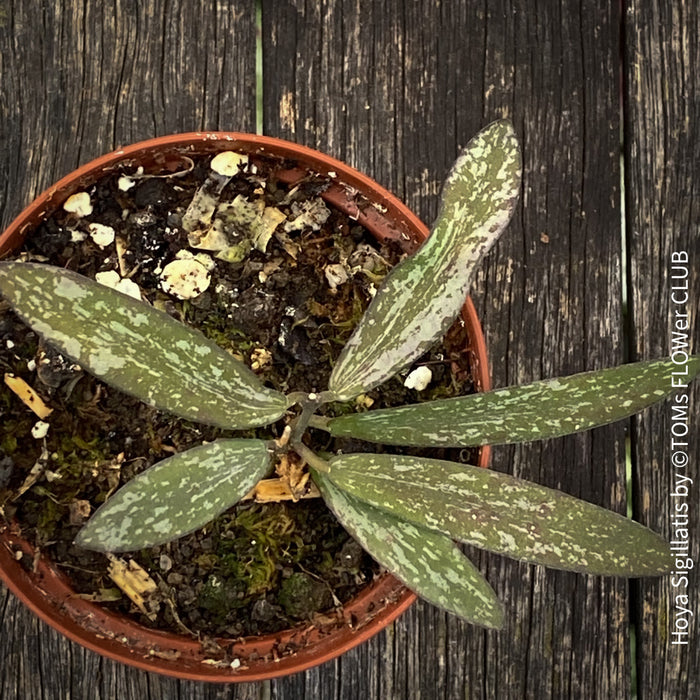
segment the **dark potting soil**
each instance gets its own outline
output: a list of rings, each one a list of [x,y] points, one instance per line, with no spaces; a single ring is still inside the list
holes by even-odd
[[[123,556],[145,568],[157,588],[151,595],[146,615],[135,606],[108,575],[109,558],[73,545],[75,535],[89,516],[114,490],[151,464],[201,443],[228,436],[279,438],[289,418],[264,428],[235,433],[176,419],[104,384],[58,353],[17,319],[0,299],[0,370],[26,380],[52,410],[44,437],[35,417],[5,384],[0,385],[0,517],[17,519],[25,536],[68,575],[76,592],[136,618],[144,625],[201,636],[243,636],[278,631],[344,604],[380,571],[378,566],[343,530],[320,499],[261,504],[246,501],[236,505],[205,528],[171,543]],[[51,263],[93,277],[110,270],[114,282],[128,278],[143,299],[203,333],[250,366],[266,384],[282,391],[322,392],[334,362],[384,275],[404,254],[392,244],[378,244],[363,227],[320,199],[332,179],[311,174],[292,187],[280,182],[278,172],[291,164],[255,156],[217,192],[215,205],[188,233],[183,223],[193,199],[211,177],[210,158],[197,159],[188,172],[166,177],[128,171],[112,174],[87,190],[92,211],[81,215],[59,210],[28,237],[18,259]],[[419,392],[405,387],[400,376],[352,402],[324,406],[328,414],[396,405],[472,392],[464,329],[456,322],[444,342],[413,365],[428,364],[434,376],[430,386]],[[208,288],[183,300],[167,286],[167,265],[177,259],[210,268]],[[323,432],[311,430],[312,447],[319,451],[378,451],[386,448],[357,441],[333,439]],[[204,230],[217,232],[219,243],[205,250],[191,245]],[[468,461],[474,456],[466,451],[431,451],[432,456]]]

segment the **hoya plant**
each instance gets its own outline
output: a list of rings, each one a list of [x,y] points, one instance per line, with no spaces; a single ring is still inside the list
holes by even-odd
[[[448,461],[384,453],[318,454],[309,447],[306,429],[311,426],[331,434],[398,446],[463,447],[540,440],[577,432],[625,418],[670,394],[673,365],[668,360],[649,361],[466,396],[334,417],[317,413],[325,403],[350,400],[374,388],[411,364],[445,334],[463,306],[474,267],[498,238],[512,215],[521,183],[521,157],[511,123],[498,120],[472,139],[455,163],[444,185],[439,213],[426,243],[389,273],[333,367],[327,391],[285,394],[265,386],[251,370],[201,334],[142,302],[72,272],[36,263],[0,262],[0,291],[22,319],[66,356],[107,383],[158,408],[191,420],[235,430],[267,425],[287,416],[284,440],[219,439],[165,459],[135,477],[105,502],[80,531],[75,542],[85,548],[111,553],[136,550],[170,541],[200,528],[240,500],[291,451],[305,463],[323,498],[342,524],[378,562],[426,600],[473,623],[494,629],[502,626],[503,610],[492,588],[457,545],[463,543],[525,561],[571,571],[631,577],[658,575],[670,571],[670,547],[660,536],[628,518],[557,491],[504,474]],[[700,370],[700,356],[690,360],[689,372],[694,377]]]

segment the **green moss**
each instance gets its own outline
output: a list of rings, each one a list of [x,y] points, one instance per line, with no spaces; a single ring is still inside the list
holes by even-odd
[[[335,566],[335,562],[333,557],[328,550],[322,552],[321,558],[321,562],[319,562],[318,567],[319,572],[323,575],[329,574],[333,570]]]
[[[327,586],[322,582],[302,572],[296,572],[282,582],[278,599],[287,615],[301,619],[310,617],[314,612],[328,606],[330,601],[330,593]]]
[[[233,610],[243,607],[247,603],[244,599],[243,593],[232,581],[224,579],[216,575],[213,575],[208,578],[198,596],[198,605],[207,610],[218,618],[225,618]]]
[[[17,449],[17,440],[14,434],[5,434],[0,443],[0,450],[7,455],[13,455]]]
[[[295,566],[305,554],[306,546],[295,522],[282,504],[268,505],[254,505],[241,508],[216,521],[213,534],[215,545],[214,551],[201,556],[195,561],[202,570],[210,573],[199,596],[200,604],[211,613],[223,620],[229,613],[254,602],[277,588],[280,582],[280,572]],[[329,554],[324,561],[331,570],[332,558]]]
[[[10,409],[12,398],[12,392],[9,391],[4,384],[0,384],[0,405],[6,412]]]
[[[207,579],[199,597],[200,605],[219,618],[224,620],[229,613],[247,605],[275,588],[279,582],[280,560],[284,558],[282,548],[289,543],[289,537],[294,529],[294,522],[283,513],[278,517],[268,514],[256,521],[259,509],[255,507],[250,509],[244,509],[222,523],[215,553],[204,555],[197,560],[198,565],[213,572]]]
[[[77,492],[82,490],[87,470],[91,469],[93,465],[98,464],[107,460],[106,453],[99,445],[99,441],[97,438],[87,443],[77,435],[62,438],[60,445],[51,451],[51,457],[52,463],[50,468],[60,474],[65,488],[75,487]]]
[[[226,555],[222,560],[222,567],[229,573],[231,577],[241,583],[245,590],[245,595],[251,597],[263,594],[270,590],[277,584],[278,575],[275,559],[259,542],[253,551],[249,551],[241,558],[234,554]]]
[[[37,522],[37,531],[40,537],[47,541],[49,541],[54,538],[59,522],[66,516],[66,509],[54,501],[50,496],[48,490],[42,487],[35,487],[35,492],[39,495],[46,496],[42,505]]]
[[[77,435],[73,435],[68,440],[76,447],[88,453],[95,453],[98,451],[99,439],[95,437],[88,441]],[[98,452],[101,457],[103,452]]]

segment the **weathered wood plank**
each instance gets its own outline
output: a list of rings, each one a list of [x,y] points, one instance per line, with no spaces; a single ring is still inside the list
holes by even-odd
[[[510,115],[523,142],[526,172],[522,203],[511,228],[479,274],[474,294],[484,319],[496,386],[619,363],[622,359],[618,118],[619,20],[616,3],[484,3],[342,2],[321,4],[299,0],[282,5],[271,0],[263,3],[265,131],[310,145],[342,158],[396,192],[428,222],[435,214],[439,185],[452,159],[473,133],[494,118]],[[343,658],[342,666],[363,667],[363,678],[353,680],[356,696],[375,697],[378,687],[390,697],[513,697],[577,695],[624,698],[629,692],[626,583],[549,572],[484,555],[480,563],[501,596],[508,600],[506,630],[500,634],[480,632],[421,604],[405,616],[384,641],[372,640],[368,665],[361,666],[359,649]],[[624,429],[619,426],[548,444],[496,450],[494,462],[498,467],[620,510],[624,502]],[[299,692],[330,698],[346,697],[344,682],[332,688],[322,675],[274,683],[275,697],[297,697]]]
[[[146,3],[123,0],[107,3],[87,3],[76,0],[56,0],[40,3],[9,0],[0,7],[0,106],[0,207],[3,228],[40,191],[79,165],[120,145],[167,133],[207,129],[255,131],[255,17],[252,3],[241,0],[225,0],[212,4],[186,0],[156,0]],[[105,698],[264,698],[268,684],[221,687],[161,678],[101,658],[64,639],[38,620],[2,587],[0,591],[0,697],[4,699]]]
[[[625,120],[626,191],[631,290],[630,304],[631,352],[637,358],[670,355],[674,330],[680,342],[686,332],[691,351],[700,349],[700,326],[697,315],[700,292],[700,201],[697,190],[700,179],[700,113],[698,109],[699,79],[700,8],[696,4],[659,0],[653,3],[631,1],[626,12]],[[700,557],[700,518],[698,482],[700,478],[700,390],[697,382],[689,390],[679,389],[678,396],[690,398],[689,420],[674,420],[671,402],[652,410],[636,421],[632,437],[635,474],[635,508],[641,520],[671,538],[690,542],[686,553],[679,547],[676,570],[690,557],[697,564]],[[700,580],[694,570],[685,582],[679,575],[662,581],[640,581],[635,591],[638,619],[638,689],[640,698],[687,698],[700,696],[700,649],[697,618],[700,611]],[[686,496],[673,485],[684,476],[693,480]],[[674,254],[687,253],[687,262],[674,267]],[[674,519],[688,534],[675,537]],[[674,321],[688,318],[690,327],[676,326]],[[684,287],[687,281],[688,290],[678,289],[675,304],[673,285]],[[689,618],[688,636],[673,634],[682,631]],[[680,444],[674,447],[671,442],[675,431]],[[684,606],[693,616],[679,612]],[[673,641],[688,641],[687,646]]]
[[[255,20],[250,1],[226,0],[211,6],[188,0],[155,0],[146,4],[122,0],[109,4],[59,0],[39,4],[13,0],[3,3],[0,27],[3,118],[0,148],[0,204],[3,227],[41,190],[82,163],[124,144],[168,133],[209,129],[255,131]]]

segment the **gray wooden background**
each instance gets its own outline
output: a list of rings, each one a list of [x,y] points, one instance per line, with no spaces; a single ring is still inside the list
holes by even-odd
[[[513,120],[523,145],[525,173],[521,202],[509,230],[480,270],[472,292],[484,322],[495,386],[668,354],[671,318],[669,269],[672,251],[690,252],[692,315],[700,297],[700,12],[696,3],[679,0],[475,0],[418,2],[414,0],[199,1],[193,0],[0,0],[0,206],[4,225],[41,190],[83,162],[126,143],[171,132],[220,129],[263,132],[315,147],[352,164],[395,192],[428,222],[435,213],[439,184],[460,146],[489,121],[506,115]],[[68,642],[37,621],[0,586],[0,699],[338,698],[627,698],[635,691],[646,699],[700,697],[700,585],[692,573],[690,606],[695,614],[689,647],[670,646],[674,591],[668,581],[628,582],[560,573],[485,555],[477,561],[508,607],[502,633],[478,631],[421,602],[383,634],[338,660],[297,676],[262,684],[215,686],[162,678],[113,663]],[[625,435],[631,438],[634,516],[670,535],[670,408],[663,405],[630,422],[567,439],[494,451],[494,466],[618,510],[625,508]],[[700,539],[698,384],[691,427],[692,553],[698,562]],[[256,86],[256,46],[262,61],[262,96]],[[693,348],[700,350],[700,319],[693,318]]]

